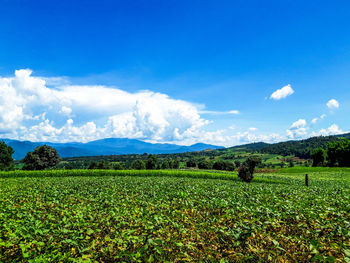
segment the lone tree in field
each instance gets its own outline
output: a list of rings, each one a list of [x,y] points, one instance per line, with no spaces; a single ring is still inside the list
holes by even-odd
[[[33,152],[28,152],[24,159],[23,160],[24,165],[23,169],[26,170],[42,170],[55,167],[60,161],[61,160],[57,150],[52,147],[45,145],[35,148]]]
[[[238,176],[245,182],[251,182],[254,177],[253,174],[254,174],[254,170],[257,165],[261,163],[261,159],[259,158],[258,158],[249,157],[241,166],[238,171]]]
[[[2,171],[6,171],[13,170],[14,168],[14,160],[12,156],[12,154],[14,153],[14,149],[13,151],[12,147],[6,145],[6,143],[2,141],[1,143],[0,141],[0,170]]]

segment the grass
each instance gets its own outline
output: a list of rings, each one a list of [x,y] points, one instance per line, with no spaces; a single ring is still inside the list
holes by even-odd
[[[116,262],[177,262],[192,261],[220,262],[350,262],[350,171],[346,169],[301,169],[294,167],[267,174],[258,174],[250,184],[240,182],[235,173],[220,173],[189,171],[90,171],[86,170],[0,173],[0,262],[18,261],[27,262]],[[303,175],[307,171],[310,175],[310,187],[303,186]]]

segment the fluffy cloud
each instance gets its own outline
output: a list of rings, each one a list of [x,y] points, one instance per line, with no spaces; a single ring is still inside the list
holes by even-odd
[[[328,108],[332,110],[334,109],[338,109],[339,107],[339,102],[337,100],[333,99],[332,99],[328,101],[326,105],[327,105]]]
[[[290,84],[289,84],[277,90],[271,94],[270,99],[277,100],[283,99],[287,97],[288,96],[292,95],[294,92]]]
[[[3,137],[18,139],[26,139],[34,141],[85,141],[109,137],[122,137],[135,138],[159,141],[180,141],[192,138],[210,121],[201,118],[198,106],[186,101],[173,99],[164,94],[147,91],[131,93],[115,88],[100,86],[61,86],[49,87],[44,78],[33,77],[31,70],[17,70],[14,77],[0,78],[0,128]],[[74,122],[71,118],[75,117]]]
[[[306,127],[307,123],[305,119],[300,119],[296,121],[295,121],[286,132],[288,138],[292,139],[297,138],[302,138],[306,136],[308,128]]]
[[[322,136],[335,135],[344,133],[345,132],[341,130],[338,125],[334,124],[331,125],[331,126],[326,129],[322,129],[317,132],[313,132],[312,131],[311,136]]]

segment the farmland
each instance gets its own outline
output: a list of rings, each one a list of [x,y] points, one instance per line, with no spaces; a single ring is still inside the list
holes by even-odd
[[[350,168],[309,168],[295,167],[257,175],[250,184],[239,181],[236,174],[229,172],[164,170],[146,171],[81,170],[25,171],[4,172],[0,174],[0,261],[48,262],[96,262],[126,261],[143,262],[164,261],[173,262],[193,261],[250,262],[350,262]],[[310,187],[305,187],[303,183],[305,173],[310,174]]]

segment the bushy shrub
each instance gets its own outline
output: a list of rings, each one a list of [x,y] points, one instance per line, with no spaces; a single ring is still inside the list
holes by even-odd
[[[233,171],[235,167],[233,163],[228,161],[219,160],[217,161],[213,164],[213,169],[218,170],[220,170]]]
[[[149,156],[148,154],[148,158],[146,162],[146,169],[152,170],[157,168],[157,159],[155,155],[150,154]]]
[[[253,174],[254,174],[254,170],[257,165],[261,163],[261,159],[259,158],[250,157],[242,164],[238,171],[238,176],[245,182],[251,182],[254,177]]]
[[[60,161],[61,160],[59,155],[56,149],[52,147],[45,145],[43,145],[36,148],[35,148],[33,152],[28,152],[24,159],[23,160],[24,165],[23,169],[26,170],[42,170],[55,167]]]
[[[146,169],[146,167],[145,163],[141,160],[135,160],[132,164],[131,166],[133,168],[131,169],[142,170]]]
[[[195,168],[197,165],[195,161],[196,160],[190,159],[186,162],[186,166],[189,168]]]
[[[201,160],[198,164],[198,168],[201,169],[211,169],[211,163],[207,160]]]

